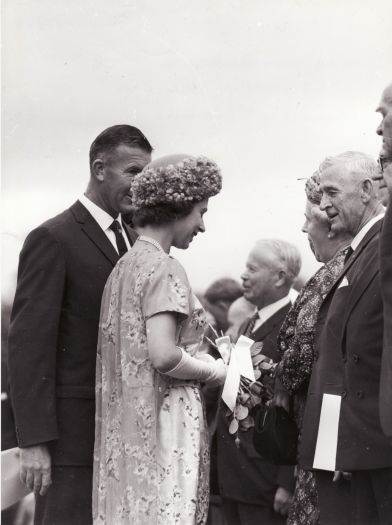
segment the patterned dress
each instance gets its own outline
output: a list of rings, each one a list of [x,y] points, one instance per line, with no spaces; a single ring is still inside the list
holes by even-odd
[[[209,493],[209,462],[208,437],[204,409],[200,395],[200,384],[191,380],[178,380],[158,373],[152,366],[148,353],[146,335],[146,319],[160,312],[175,312],[178,319],[178,345],[193,356],[198,352],[206,329],[205,313],[192,293],[184,269],[176,260],[147,241],[138,240],[130,251],[120,259],[108,280],[102,299],[96,382],[96,425],[94,461],[93,513],[95,525],[141,524],[145,525],[204,524],[207,517]]]
[[[277,376],[292,396],[293,402],[294,415],[299,432],[301,429],[308,387],[314,361],[314,331],[320,307],[328,291],[336,281],[343,267],[347,249],[340,251],[314,274],[304,286],[282,325],[278,339],[278,347],[282,357],[277,369]],[[309,471],[305,471],[297,467],[296,481],[293,502],[290,508],[287,525],[315,525],[319,523],[319,514],[317,493],[313,474]]]

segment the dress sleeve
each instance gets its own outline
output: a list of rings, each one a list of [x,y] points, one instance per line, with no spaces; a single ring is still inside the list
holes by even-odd
[[[142,299],[142,308],[144,316],[147,319],[158,313],[169,312],[177,313],[185,317],[190,316],[190,307],[191,289],[185,271],[179,262],[169,256],[166,256],[155,263],[152,268],[145,283]]]

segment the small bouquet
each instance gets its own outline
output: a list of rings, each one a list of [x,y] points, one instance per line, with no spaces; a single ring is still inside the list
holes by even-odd
[[[254,419],[253,415],[255,407],[268,403],[273,398],[273,376],[276,364],[269,358],[262,353],[263,342],[255,342],[250,349],[253,368],[255,376],[255,381],[252,381],[245,377],[241,376],[239,389],[234,410],[227,409],[227,416],[229,423],[229,433],[236,436],[236,443],[239,447],[240,440],[238,436],[238,430],[247,431],[254,426]]]
[[[267,403],[273,398],[273,377],[276,365],[273,361],[262,353],[263,342],[252,342],[249,338],[242,338],[242,343],[246,340],[248,347],[238,349],[239,340],[236,345],[231,342],[228,336],[220,337],[215,333],[219,337],[215,338],[215,343],[209,340],[221,354],[224,361],[230,364],[225,385],[223,390],[222,397],[228,407],[227,414],[229,429],[229,434],[236,435],[235,442],[238,447],[240,443],[238,431],[246,431],[254,426],[254,408]],[[243,356],[242,363],[233,362],[233,353]],[[225,390],[228,386],[230,390],[230,402],[225,399]],[[253,368],[252,374],[249,373],[249,367]],[[236,383],[235,374],[239,375]],[[254,375],[254,380],[249,378]],[[245,372],[248,365],[248,373]],[[249,363],[245,363],[248,358]],[[232,392],[233,388],[237,391]]]

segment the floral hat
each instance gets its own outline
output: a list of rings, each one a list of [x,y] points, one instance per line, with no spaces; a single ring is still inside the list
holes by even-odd
[[[133,206],[136,210],[161,204],[182,204],[188,202],[197,202],[218,194],[222,186],[222,179],[219,167],[211,160],[205,157],[194,157],[182,154],[166,156],[149,163],[142,171],[133,178],[131,189]]]
[[[311,203],[319,205],[321,201],[322,196],[322,192],[320,188],[320,174],[317,170],[311,177],[306,180],[305,185],[305,189],[306,195],[308,199]]]

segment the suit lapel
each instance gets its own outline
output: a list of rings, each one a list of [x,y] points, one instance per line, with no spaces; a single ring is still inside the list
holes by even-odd
[[[261,341],[265,339],[274,329],[278,324],[282,324],[283,321],[291,306],[291,303],[289,303],[276,312],[276,313],[260,326],[256,331],[251,334],[250,338],[256,341]],[[241,328],[240,335],[244,333],[247,323],[243,323],[245,324]]]
[[[119,255],[99,225],[85,207],[78,201],[74,205],[70,207],[70,211],[74,215],[75,219],[80,225],[82,231],[87,236],[111,263],[114,267],[119,259]]]
[[[378,250],[373,251],[363,264],[358,263],[359,267],[355,276],[355,285],[352,286],[347,302],[347,307],[345,311],[343,326],[346,326],[347,320],[356,304],[364,292],[379,270],[378,264],[373,263],[374,259],[378,257]],[[345,268],[345,273],[350,269],[352,265],[370,242],[379,232],[382,225],[382,221],[378,221],[370,230],[353,254],[353,259],[347,266],[347,271]],[[354,257],[356,250],[359,253]]]
[[[330,295],[335,292],[339,285],[343,277],[345,276],[364,249],[377,233],[380,231],[382,223],[382,219],[372,226],[372,227],[367,233],[343,268],[338,278],[333,285],[332,285],[324,299],[323,304],[325,303]],[[369,280],[366,284],[366,286],[371,279],[370,277]]]

